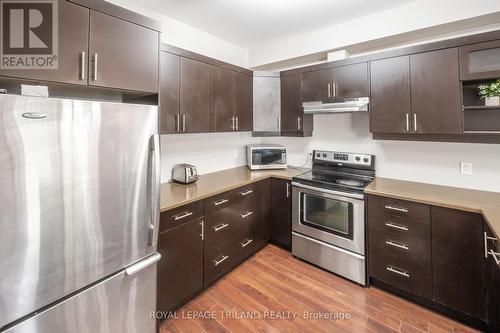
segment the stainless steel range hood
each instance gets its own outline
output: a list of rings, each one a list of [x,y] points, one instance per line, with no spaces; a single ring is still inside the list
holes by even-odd
[[[361,97],[359,98],[333,99],[323,100],[324,101],[306,102],[303,103],[303,109],[305,114],[320,114],[358,112],[364,112],[368,111],[369,97]]]

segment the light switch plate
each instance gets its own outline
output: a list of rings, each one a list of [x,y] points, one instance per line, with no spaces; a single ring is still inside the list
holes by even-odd
[[[471,175],[472,173],[472,163],[468,162],[460,162],[460,166],[461,174],[464,175]]]

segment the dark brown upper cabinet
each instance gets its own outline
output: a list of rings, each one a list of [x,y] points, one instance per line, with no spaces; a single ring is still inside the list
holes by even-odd
[[[464,46],[460,47],[460,77],[462,81],[470,80],[493,79],[500,77],[500,40],[494,40],[496,41],[491,41]]]
[[[444,305],[476,318],[484,320],[486,308],[485,287],[485,268],[483,222],[481,215],[472,213],[437,207],[431,207],[431,228],[432,250],[433,284],[433,300]]]
[[[303,91],[302,87],[303,83],[302,74],[294,74],[290,75],[281,76],[281,136],[311,136],[313,129],[313,115],[304,115],[302,104],[302,95]]]
[[[411,129],[410,124],[411,111],[410,104],[410,60],[409,56],[402,56],[393,58],[384,59],[371,62],[370,66],[371,70],[371,96],[370,103],[371,125],[371,131],[377,133],[409,133]]]
[[[87,66],[88,44],[89,18],[89,9],[67,1],[58,1],[58,22],[59,26],[58,33],[58,69],[20,70],[10,70],[0,69],[0,76],[6,76],[24,79],[40,80],[65,83],[81,85],[87,85]]]
[[[458,52],[458,48],[450,48],[441,50],[416,54],[410,56],[410,64],[412,127],[413,133],[426,134],[462,134],[463,130],[462,126],[461,89],[459,75]]]
[[[110,88],[123,89],[135,91],[158,92],[159,54],[159,36],[158,32],[114,17],[94,10],[90,10],[89,75],[89,85]]]
[[[163,134],[170,134],[179,132],[181,127],[180,124],[180,98],[179,94],[180,78],[180,57],[176,55],[166,52],[161,52],[160,59],[160,82],[159,105],[160,110],[159,125],[159,131]]]
[[[253,101],[253,82],[251,76],[221,67],[210,65],[210,132],[217,132],[240,131],[251,131],[253,127],[252,109]]]
[[[368,71],[368,66],[366,62],[361,63],[302,73],[303,102],[318,101],[330,98],[348,98],[365,97],[369,96]]]
[[[180,58],[180,113],[176,122],[178,125],[178,132],[189,133],[204,133],[209,132],[209,77],[210,65],[187,58]]]

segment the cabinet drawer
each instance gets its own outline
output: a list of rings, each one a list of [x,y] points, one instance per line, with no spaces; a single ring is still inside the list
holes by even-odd
[[[233,206],[234,212],[234,224],[235,234],[238,238],[247,234],[251,231],[253,231],[257,228],[257,224],[258,212],[255,206],[254,200],[246,200]]]
[[[165,231],[180,225],[184,223],[200,217],[203,215],[203,205],[202,201],[199,201],[189,204],[161,213],[160,218],[160,232]]]
[[[369,228],[376,229],[390,234],[415,238],[425,241],[430,241],[430,224],[421,222],[403,217],[388,214],[381,210],[370,210],[368,213],[368,224]]]
[[[256,252],[257,247],[256,236],[256,231],[254,230],[238,238],[235,245],[236,249],[235,250],[235,254],[237,262],[241,262],[244,259],[252,255]]]
[[[228,191],[211,197],[204,200],[203,202],[204,212],[206,216],[212,212],[220,210],[233,204],[232,192]]]
[[[373,229],[369,229],[369,270],[371,276],[405,290],[414,294],[429,298],[432,296],[431,265],[431,248],[430,243],[403,236],[398,236]]]
[[[394,216],[399,216],[413,219],[421,222],[430,223],[430,206],[426,205],[403,200],[389,198],[376,196],[369,196],[368,201],[368,209],[372,211],[382,211],[389,215]]]
[[[233,202],[239,202],[244,200],[246,201],[253,198],[255,193],[254,184],[252,183],[253,184],[246,185],[236,189],[232,191],[232,193],[231,197],[233,200]]]
[[[210,214],[205,217],[205,241],[206,247],[213,247],[221,243],[223,243],[233,238],[235,231],[235,211],[233,207],[227,207]]]
[[[231,270],[234,266],[236,258],[235,257],[235,248],[233,243],[231,245],[220,249],[220,251],[215,251],[209,255],[205,254],[204,265],[204,285],[205,287],[209,285],[218,279]]]

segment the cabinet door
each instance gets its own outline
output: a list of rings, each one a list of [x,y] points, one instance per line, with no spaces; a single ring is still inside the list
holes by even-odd
[[[301,74],[296,74],[294,75],[289,75],[281,77],[281,130],[282,134],[291,133],[298,133],[298,118],[301,113],[303,113],[302,104],[302,89]]]
[[[234,108],[237,119],[237,131],[252,131],[253,125],[253,116],[252,112],[253,98],[253,78],[247,75],[235,72],[234,74],[235,78],[235,94],[234,98],[235,108]]]
[[[226,132],[233,131],[235,127],[234,119],[235,113],[234,107],[235,83],[235,76],[233,71],[214,66],[210,66],[210,132]]]
[[[331,97],[331,85],[333,81],[333,73],[332,69],[323,69],[325,70],[320,70],[302,73],[302,84],[303,102],[320,101]]]
[[[483,235],[483,224],[482,217],[477,214],[465,212],[445,208],[431,207],[432,258],[433,276],[433,300],[439,303],[479,319],[485,320],[485,282],[484,275],[485,265]]]
[[[500,77],[500,40],[485,42],[460,47],[460,74],[461,80],[470,80],[493,79]]]
[[[413,115],[413,132],[425,134],[462,134],[462,118],[460,85],[458,63],[458,48],[447,49],[417,54],[410,56],[411,98],[411,108]]]
[[[270,216],[270,179],[266,179],[258,182],[255,185],[255,190],[256,194],[255,199],[258,213],[257,226],[256,238],[257,248],[260,248],[266,245],[269,240],[270,236],[269,220]]]
[[[180,61],[179,56],[165,52],[161,52],[160,77],[160,90],[159,94],[160,102],[160,133],[165,134],[175,133],[180,130],[179,113],[180,107],[179,94],[180,72],[179,65]]]
[[[289,181],[273,178],[271,180],[271,209],[270,207],[271,214],[270,218],[271,222],[271,239],[278,244],[288,249],[291,249],[291,208],[292,204],[291,199],[291,185]]]
[[[202,218],[197,218],[168,231],[164,232],[159,235],[159,241],[158,250],[162,257],[158,265],[158,282],[157,286],[158,300],[158,311],[168,311],[173,310],[188,300],[203,287],[203,241],[201,235],[202,225]]]
[[[89,15],[89,9],[80,6],[67,1],[58,1],[58,69],[32,70],[0,70],[0,76],[9,76],[27,79],[41,80],[83,85],[87,85],[87,65],[88,43]],[[84,69],[82,74],[82,64]],[[81,56],[85,53],[84,57]]]
[[[376,133],[407,133],[411,131],[410,122],[411,111],[410,108],[410,77],[409,56],[399,57],[379,60],[371,62],[370,66],[371,76],[371,98],[370,102],[371,124],[371,132]]]
[[[89,50],[90,54],[89,71],[90,76],[89,84],[95,86],[149,92],[158,92],[159,54],[159,33],[149,29],[90,9],[90,37]]]
[[[210,66],[204,63],[186,58],[180,58],[180,102],[181,132],[192,133],[205,133],[209,132],[209,78]]]
[[[332,69],[333,73],[334,92],[333,97],[344,98],[369,97],[369,92],[368,69],[368,65],[366,62],[357,64],[336,67]]]

